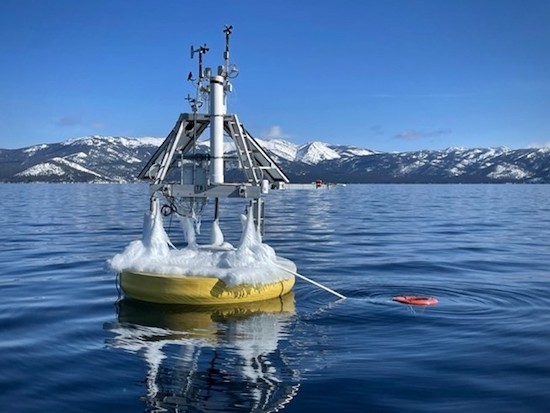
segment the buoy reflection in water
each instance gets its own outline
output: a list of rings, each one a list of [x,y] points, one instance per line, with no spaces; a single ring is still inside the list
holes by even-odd
[[[118,325],[106,327],[116,335],[108,341],[110,346],[141,355],[147,364],[146,397],[147,411],[158,411],[173,410],[211,412],[250,411],[267,411],[280,410],[295,396],[299,386],[299,371],[288,365],[284,355],[284,347],[294,315],[294,297],[292,293],[279,298],[252,303],[229,306],[197,307],[151,304],[125,299],[118,302]]]

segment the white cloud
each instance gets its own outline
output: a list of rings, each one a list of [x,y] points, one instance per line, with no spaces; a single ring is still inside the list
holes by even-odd
[[[56,124],[59,126],[66,127],[70,127],[79,125],[82,123],[80,118],[79,117],[71,116],[65,116],[58,119],[57,118]]]
[[[529,144],[527,147],[532,149],[541,148],[545,148],[550,147],[550,139],[549,141],[543,142],[537,142]]]
[[[412,140],[420,138],[421,136],[420,132],[413,130],[404,130],[395,135],[395,138],[407,140]]]
[[[374,125],[370,127],[370,131],[372,135],[377,136],[384,135],[385,132],[383,127],[379,125]]]
[[[290,137],[289,135],[283,132],[281,127],[277,125],[273,125],[275,126],[272,126],[265,132],[263,134],[264,137],[270,139],[286,139]]]
[[[430,137],[435,137],[452,133],[452,129],[434,129],[436,130],[428,131],[406,130],[400,132],[396,135],[394,137],[398,139],[408,140],[412,140],[425,138]]]
[[[55,119],[55,125],[66,128],[77,128],[81,130],[86,130],[91,129],[95,130],[104,128],[105,124],[103,121],[99,120],[90,121],[77,116],[63,116]]]

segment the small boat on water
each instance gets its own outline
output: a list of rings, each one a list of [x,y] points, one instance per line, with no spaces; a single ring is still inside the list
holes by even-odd
[[[224,64],[217,69],[216,75],[211,68],[203,69],[202,59],[208,50],[207,45],[191,49],[191,57],[198,56],[198,75],[196,81],[190,72],[189,80],[195,81],[196,94],[195,98],[187,97],[193,112],[181,114],[171,132],[137,177],[150,181],[150,210],[145,216],[142,240],[131,242],[125,250],[110,260],[110,266],[118,273],[121,289],[127,297],[154,303],[208,305],[244,303],[271,299],[285,295],[292,289],[295,281],[296,266],[292,261],[278,256],[270,246],[262,242],[264,227],[264,202],[262,196],[272,189],[284,187],[289,181],[284,172],[244,127],[235,114],[227,114],[227,94],[233,90],[230,81],[238,72],[235,65],[229,63],[229,43],[232,27],[225,27],[225,40]],[[248,202],[246,213],[242,218],[243,230],[239,244],[235,247],[225,241],[220,227],[219,204],[221,198],[240,198]],[[175,248],[164,230],[163,217],[176,216],[181,222],[188,245],[182,249]],[[196,236],[206,204],[214,199],[214,213],[210,244],[198,245]],[[244,180],[240,182],[225,182],[225,163],[238,161]],[[211,132],[208,153],[201,152],[197,145],[202,134],[208,127]],[[236,158],[227,156],[224,151],[224,134],[230,139],[236,150]],[[208,101],[208,113],[198,111]]]

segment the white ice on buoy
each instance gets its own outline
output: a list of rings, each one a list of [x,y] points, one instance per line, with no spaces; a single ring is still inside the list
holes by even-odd
[[[224,238],[223,234],[219,225],[219,221],[220,220],[216,219],[213,222],[212,226],[211,239],[211,244],[215,246],[221,246],[224,242]]]
[[[170,240],[163,227],[158,200],[155,200],[151,213],[145,215],[143,236],[141,240],[132,241],[122,253],[115,255],[108,263],[112,270],[117,272],[130,271],[149,273],[168,276],[194,276],[217,277],[229,285],[247,284],[256,285],[271,283],[288,278],[288,273],[281,271],[280,267],[282,258],[277,257],[272,247],[263,243],[254,223],[252,212],[247,215],[240,242],[237,248],[233,247],[230,243],[223,242],[223,235],[218,227],[219,234],[215,235],[213,245],[200,246],[193,242],[187,247],[182,249],[170,249]],[[192,233],[191,241],[195,241],[192,221],[189,218],[185,225],[187,237]]]
[[[188,248],[194,249],[198,247],[196,239],[196,235],[194,223],[193,218],[184,216],[178,216],[182,225],[183,230],[185,235],[185,239],[188,244]]]
[[[154,200],[152,204],[152,211],[144,215],[143,231],[142,240],[134,241],[127,246],[124,253],[115,255],[109,262],[112,269],[124,268],[128,262],[134,262],[145,261],[152,256],[157,257],[157,260],[165,259],[169,256],[171,243],[168,236],[164,230],[163,226],[162,217],[159,212],[160,208],[158,200]]]

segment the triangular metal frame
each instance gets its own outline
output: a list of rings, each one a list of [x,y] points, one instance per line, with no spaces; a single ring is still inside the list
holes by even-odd
[[[204,131],[208,126],[210,122],[209,116],[203,114],[181,113],[174,127],[167,137],[138,175],[138,179],[147,179],[152,180],[156,183],[160,183],[164,181],[169,172],[173,167],[177,160],[177,153],[188,153]]]
[[[177,164],[178,156],[189,154],[202,134],[210,124],[210,115],[195,113],[182,113],[171,132],[153,155],[139,174],[137,178],[153,180],[155,184],[163,183],[171,170]],[[242,168],[249,184],[260,187],[263,179],[268,180],[271,184],[280,183],[288,183],[289,179],[277,164],[243,126],[235,114],[224,115],[224,130],[235,144],[236,151]]]

